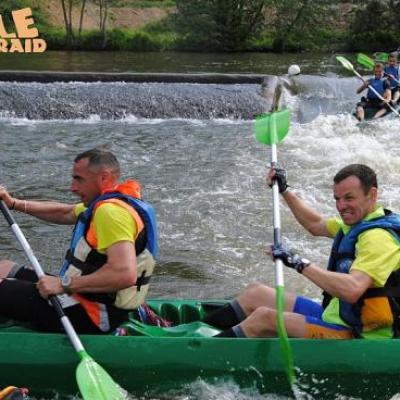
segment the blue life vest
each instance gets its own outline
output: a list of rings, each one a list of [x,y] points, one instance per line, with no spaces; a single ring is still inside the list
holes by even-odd
[[[386,79],[381,79],[373,78],[369,80],[369,85],[373,87],[382,97],[386,88],[385,85]],[[379,99],[379,98],[374,91],[369,88],[367,94],[367,98],[370,99]]]
[[[397,80],[391,79],[389,79],[390,88],[393,89],[400,85],[396,81],[396,80],[399,81],[399,72],[398,67],[390,66],[386,66],[384,70],[385,74],[392,76]]]
[[[367,230],[379,228],[384,229],[391,233],[400,246],[400,216],[385,209],[385,216],[380,217],[367,221],[362,221],[351,227],[350,231],[345,235],[341,228],[335,237],[328,264],[328,270],[333,272],[344,273],[349,273],[351,267],[355,258],[355,248],[359,235]],[[399,276],[399,271],[393,271],[388,280],[384,288],[369,288],[364,294],[355,304],[351,304],[339,299],[339,312],[340,318],[350,326],[351,326],[355,337],[361,337],[362,327],[361,316],[364,299],[374,297],[400,297]],[[324,292],[323,307],[326,308],[332,298],[328,293]],[[394,315],[396,324],[398,315]]]
[[[118,199],[126,201],[129,205],[133,207],[139,215],[144,223],[146,235],[146,242],[145,246],[155,258],[158,256],[158,252],[157,229],[155,212],[153,207],[148,203],[142,200],[117,192],[111,192],[100,196],[93,201],[85,211],[80,214],[76,223],[73,233],[68,252],[70,254],[74,254],[77,245],[81,238],[85,236],[89,227],[90,222],[93,215],[93,210],[98,202],[110,199]],[[60,271],[60,276],[63,276],[68,268],[70,262],[66,259]]]

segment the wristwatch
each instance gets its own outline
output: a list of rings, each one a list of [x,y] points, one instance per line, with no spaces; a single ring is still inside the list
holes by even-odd
[[[302,257],[301,259],[300,257],[300,262],[297,268],[297,272],[302,273],[304,269],[310,265],[311,263],[311,261],[307,259]]]
[[[69,294],[73,293],[72,292],[70,287],[72,282],[72,278],[68,275],[64,275],[61,279],[61,285],[64,291],[64,293]]]

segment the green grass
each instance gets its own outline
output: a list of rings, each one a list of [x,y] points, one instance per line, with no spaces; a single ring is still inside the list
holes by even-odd
[[[144,8],[154,8],[152,7],[163,8],[172,7],[176,6],[176,1],[174,0],[119,0],[113,4],[113,7],[121,7]]]

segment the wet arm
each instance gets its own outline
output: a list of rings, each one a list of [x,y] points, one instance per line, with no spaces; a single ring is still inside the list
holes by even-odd
[[[11,207],[16,210],[33,216],[46,221],[58,224],[74,224],[76,220],[74,209],[75,205],[71,204],[66,204],[57,202],[49,201],[44,201],[24,200],[13,198],[13,202],[11,203]]]
[[[359,94],[363,91],[368,87],[369,83],[368,81],[364,81],[363,85],[358,88],[357,90],[357,94]]]

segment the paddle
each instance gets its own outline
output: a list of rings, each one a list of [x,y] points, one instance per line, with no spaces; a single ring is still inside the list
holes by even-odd
[[[375,65],[375,61],[373,59],[366,55],[362,53],[358,53],[357,58],[357,62],[366,67],[368,69],[372,71]],[[392,79],[397,83],[398,83],[399,85],[400,81],[397,79],[392,75],[385,72],[384,71],[384,75],[388,76]]]
[[[389,55],[388,53],[382,52],[377,52],[376,54],[375,52],[375,57],[377,61],[383,62],[386,63],[388,61]]]
[[[81,360],[76,370],[76,378],[81,393],[84,400],[121,400],[126,399],[125,391],[114,382],[107,372],[88,355],[81,342],[69,319],[64,313],[63,309],[57,296],[51,296],[49,299],[54,309],[60,318],[62,324],[71,343]],[[24,251],[39,278],[45,275],[43,270],[21,230],[17,224],[4,201],[0,199],[0,209],[6,220]]]
[[[347,58],[341,56],[337,56],[336,58],[343,66],[345,68],[351,71],[365,83],[366,82],[364,78],[356,71],[350,61],[346,59]],[[369,85],[368,84],[368,88],[374,92],[378,98],[385,102],[390,109],[394,113],[398,116],[400,117],[400,116],[399,112],[388,103],[386,103],[385,99],[377,92],[373,86]]]
[[[290,114],[289,110],[285,108],[279,111],[276,111],[279,101],[279,96],[277,96],[271,109],[272,112],[264,114],[256,119],[254,127],[256,139],[261,143],[271,146],[271,168],[277,167],[277,144],[283,140],[288,133],[290,120]],[[294,370],[293,356],[285,326],[283,317],[284,307],[284,287],[283,264],[281,260],[277,259],[275,261],[276,270],[275,275],[276,290],[277,328],[282,353],[288,380],[291,385],[295,383],[296,378]],[[273,187],[273,214],[274,246],[282,244],[281,234],[279,202],[279,194],[278,183],[274,180]]]
[[[357,62],[366,67],[368,69],[372,71],[375,65],[375,61],[371,58],[365,54],[361,53],[358,53],[357,56]]]

